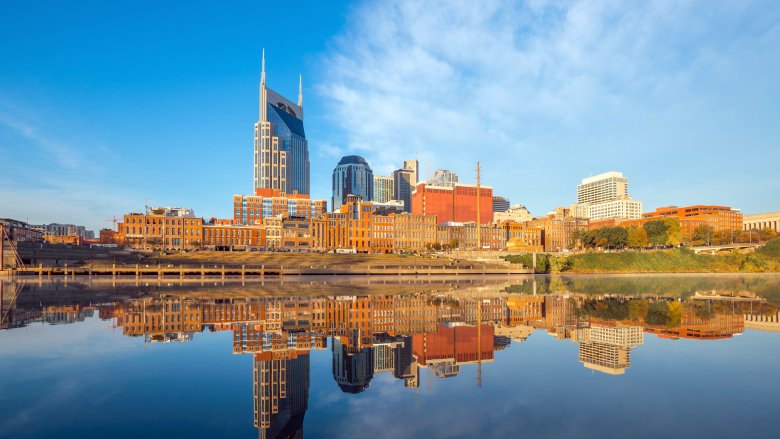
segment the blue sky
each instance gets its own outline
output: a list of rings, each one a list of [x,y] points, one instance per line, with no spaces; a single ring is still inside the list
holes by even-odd
[[[200,217],[229,217],[233,194],[251,192],[252,125],[256,119],[261,48],[266,48],[268,86],[295,98],[298,74],[303,74],[307,135],[310,149],[313,197],[330,199],[330,173],[342,154],[363,154],[378,174],[385,174],[417,154],[424,177],[441,167],[460,172],[462,181],[473,182],[475,161],[483,162],[483,182],[515,203],[524,203],[537,215],[574,201],[579,179],[605,171],[622,170],[630,179],[630,192],[650,210],[660,206],[708,203],[732,205],[747,213],[780,210],[780,147],[780,3],[773,1],[692,1],[420,2],[403,0],[396,2],[251,2],[222,5],[212,2],[4,2],[0,7],[0,215],[40,222],[75,222],[96,229],[109,225],[105,220],[149,205],[190,205]]]

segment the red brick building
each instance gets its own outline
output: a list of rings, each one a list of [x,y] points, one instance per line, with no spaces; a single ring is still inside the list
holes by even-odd
[[[412,195],[412,213],[417,214],[437,216],[439,224],[447,222],[477,222],[477,189],[476,185],[455,184],[451,187],[439,186],[431,186],[424,183],[419,183]],[[485,224],[491,223],[493,219],[493,207],[492,202],[493,192],[490,186],[480,186],[480,223]]]

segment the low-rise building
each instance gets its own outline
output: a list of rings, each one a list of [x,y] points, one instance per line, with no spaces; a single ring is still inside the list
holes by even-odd
[[[393,253],[394,231],[394,220],[393,215],[373,215],[372,219],[371,238],[370,247],[372,253]]]
[[[458,223],[448,222],[437,227],[437,241],[442,245],[457,242],[460,249],[480,249],[477,234],[477,228],[475,223]],[[480,237],[482,250],[503,250],[506,246],[505,230],[502,226],[491,224],[483,224],[481,227],[481,235]]]
[[[184,250],[201,247],[203,219],[195,217],[193,210],[185,208],[148,208],[144,213],[132,213],[124,215],[124,221],[117,224],[119,240],[132,248]]]
[[[312,248],[319,251],[330,251],[348,248],[347,221],[347,215],[340,213],[325,213],[316,217],[312,221],[311,229],[312,239]]]
[[[395,252],[414,252],[418,253],[426,251],[427,245],[435,243],[437,239],[437,220],[436,216],[430,215],[424,215],[409,213],[397,214],[393,216],[394,221],[393,236],[393,247]]]
[[[512,222],[521,223],[532,220],[533,218],[530,212],[524,205],[517,204],[502,212],[494,212],[493,217],[493,222],[497,224],[508,222]]]
[[[682,232],[687,237],[691,236],[696,228],[703,226],[707,226],[712,228],[716,232],[738,231],[743,229],[743,215],[739,210],[726,206],[702,205],[691,205],[693,206],[677,207],[675,206],[659,208],[652,212],[644,213],[641,218],[645,222],[655,220],[661,220],[665,218],[675,218],[679,220]]]
[[[311,222],[308,217],[294,216],[289,216],[282,219],[282,248],[286,250],[299,251],[306,251],[310,249],[312,245],[311,228]]]
[[[755,214],[743,216],[743,230],[747,231],[750,230],[759,230],[770,229],[780,234],[780,212],[771,212],[769,213]]]
[[[260,249],[266,247],[266,231],[264,226],[259,224],[231,224],[223,222],[221,223],[216,221],[202,225],[202,247],[216,250],[253,249]]]
[[[506,241],[506,250],[513,252],[539,252],[544,251],[543,239],[544,233],[544,229],[539,226],[532,226],[527,224],[527,222],[520,223],[514,222],[505,222],[500,225],[503,227]]]
[[[7,237],[16,242],[22,241],[37,242],[43,242],[43,233],[32,226],[25,222],[8,218],[0,218],[0,227],[3,227]]]
[[[544,251],[558,252],[573,248],[576,246],[575,237],[575,233],[579,230],[587,230],[589,221],[587,219],[562,215],[551,214],[544,218],[535,219],[525,224],[530,227],[542,228],[542,236]]]

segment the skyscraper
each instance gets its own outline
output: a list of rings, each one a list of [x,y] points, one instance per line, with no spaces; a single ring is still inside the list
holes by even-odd
[[[293,351],[289,352],[290,358],[274,358],[274,352],[267,351],[254,356],[253,367],[254,422],[259,431],[259,438],[296,437],[301,437],[305,413],[308,407],[308,398],[310,379],[310,361],[308,352]]]
[[[372,200],[378,203],[386,203],[391,200],[393,200],[393,177],[389,176],[374,176],[374,190]]]
[[[415,159],[416,160],[405,160],[403,166],[404,169],[412,170],[412,188],[416,187],[417,184],[420,178],[419,169],[419,161]]]
[[[441,169],[437,169],[432,177],[426,181],[426,185],[434,186],[451,187],[459,182],[459,175],[449,170]]]
[[[372,347],[350,348],[342,343],[341,339],[335,336],[332,347],[332,366],[333,376],[342,391],[346,393],[359,393],[368,388],[369,384],[373,377],[374,371],[374,356]]]
[[[371,201],[374,190],[374,179],[373,172],[364,157],[353,155],[342,157],[333,172],[332,181],[332,208],[334,212],[338,211],[348,195],[355,195],[363,197],[364,201]]]
[[[623,219],[640,219],[642,212],[642,202],[630,198],[628,190],[628,179],[620,172],[608,172],[599,175],[583,179],[577,188],[577,203],[571,205],[572,216],[586,218],[594,220],[614,218]]]
[[[397,169],[393,174],[394,187],[393,194],[393,198],[404,202],[404,212],[411,212],[411,205],[412,193],[414,189],[413,181],[414,179],[414,171],[409,169]]]
[[[593,204],[616,200],[624,197],[628,197],[628,180],[621,172],[608,172],[599,175],[583,179],[577,188],[577,203],[589,203]]]
[[[506,212],[510,209],[510,204],[509,200],[503,197],[499,196],[492,196],[493,211],[494,213],[499,212]]]
[[[299,78],[299,91],[297,104],[266,86],[264,50],[263,52],[259,97],[259,118],[254,127],[254,188],[278,189],[285,193],[310,194],[310,185],[308,145],[305,134],[303,121],[304,117],[302,91],[302,78]]]

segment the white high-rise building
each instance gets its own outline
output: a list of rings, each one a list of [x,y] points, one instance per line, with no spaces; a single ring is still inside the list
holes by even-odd
[[[394,181],[392,176],[374,176],[373,199],[374,202],[382,203],[386,203],[393,199]]]
[[[628,179],[620,172],[609,172],[583,179],[581,183],[577,188],[577,203],[588,203],[593,204],[616,200],[629,196],[628,187]]]
[[[571,205],[571,215],[577,217],[583,217],[593,220],[616,218],[623,219],[640,219],[642,212],[642,203],[629,197],[628,180],[621,172],[614,171],[583,179],[577,188],[577,203]]]
[[[426,181],[426,184],[430,186],[453,187],[459,182],[459,175],[449,170],[441,169],[437,169],[432,177]]]

